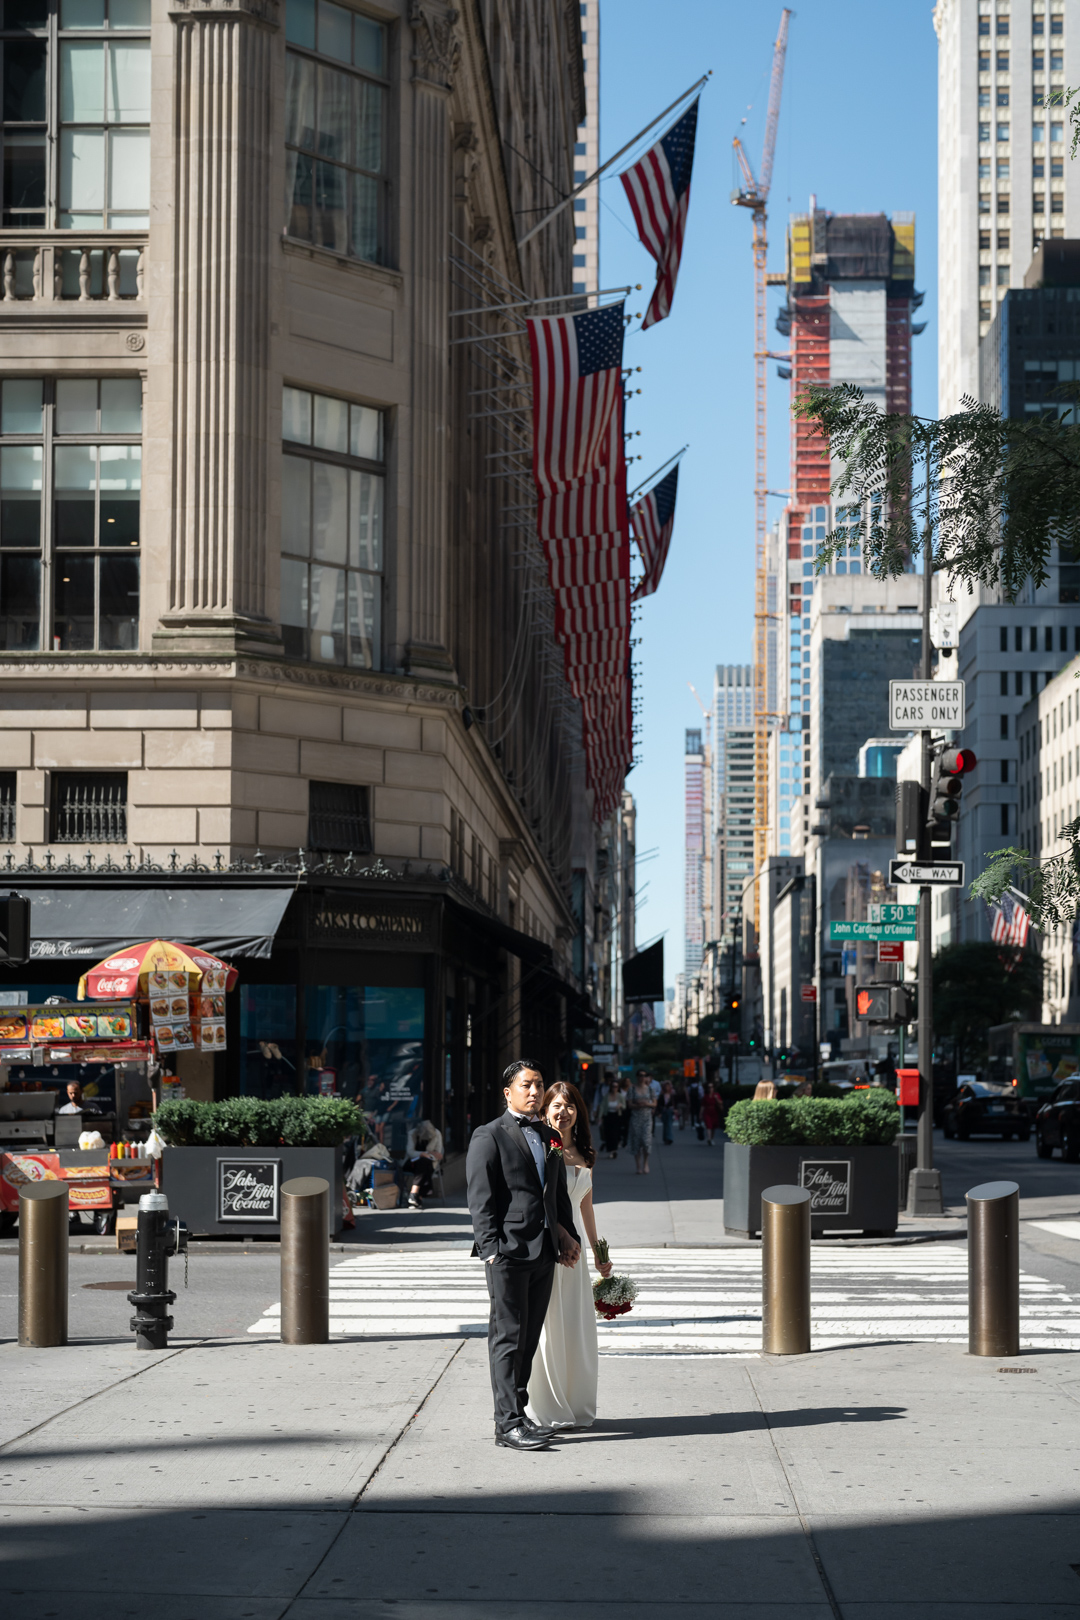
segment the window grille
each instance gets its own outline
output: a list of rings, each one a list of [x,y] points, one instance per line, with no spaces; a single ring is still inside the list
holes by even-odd
[[[52,790],[50,843],[93,844],[127,842],[127,773],[58,773],[53,777]]]
[[[369,853],[372,846],[368,788],[342,784],[312,781],[309,785],[309,847],[322,852]]]
[[[0,772],[0,843],[13,843],[16,838],[16,786],[17,778],[15,772]]]

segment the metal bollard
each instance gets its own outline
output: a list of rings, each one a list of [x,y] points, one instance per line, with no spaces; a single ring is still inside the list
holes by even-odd
[[[67,1345],[68,1339],[68,1287],[69,1219],[68,1186],[66,1181],[49,1181],[22,1186],[19,1198],[19,1270],[18,1343],[24,1347],[50,1347]]]
[[[187,1248],[187,1232],[184,1223],[170,1218],[168,1200],[163,1192],[156,1190],[140,1197],[138,1209],[136,1288],[126,1296],[137,1311],[129,1323],[136,1336],[136,1347],[140,1349],[164,1349],[175,1322],[167,1310],[177,1297],[168,1287],[168,1257]]]
[[[762,1192],[762,1265],[763,1353],[784,1355],[809,1353],[811,1346],[810,1313],[810,1214],[812,1193],[801,1187],[777,1185]]]
[[[329,1184],[324,1178],[299,1176],[281,1185],[281,1342],[288,1344],[328,1343],[329,1338]]]
[[[967,1193],[968,1221],[969,1317],[969,1354],[983,1356],[1012,1356],[1020,1353],[1019,1313],[1019,1186],[1012,1181],[983,1183]]]

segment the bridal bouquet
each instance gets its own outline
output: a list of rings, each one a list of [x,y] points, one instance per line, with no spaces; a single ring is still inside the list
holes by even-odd
[[[613,1274],[606,1278],[598,1278],[593,1284],[594,1305],[598,1315],[607,1320],[629,1313],[638,1294],[637,1286],[629,1276]],[[607,1240],[599,1239],[594,1252],[598,1265],[606,1264],[609,1257]]]

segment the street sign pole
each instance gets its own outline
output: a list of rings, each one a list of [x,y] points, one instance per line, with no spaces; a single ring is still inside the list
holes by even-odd
[[[908,1213],[915,1216],[943,1215],[943,1205],[940,1172],[933,1167],[933,1096],[932,943],[931,886],[922,885],[919,892],[918,941],[918,1006],[917,1010],[918,1066],[921,1078],[917,1134],[917,1166],[909,1178]],[[930,619],[933,573],[933,553],[931,515],[931,487],[932,459],[928,448],[926,459],[925,515],[924,520],[921,679],[928,682],[932,676],[931,661]],[[928,804],[931,778],[931,731],[925,725],[921,731],[921,785]]]

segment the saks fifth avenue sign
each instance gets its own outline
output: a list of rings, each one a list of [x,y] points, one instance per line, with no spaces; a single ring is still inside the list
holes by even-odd
[[[218,1162],[218,1222],[239,1221],[261,1221],[276,1223],[280,1220],[279,1199],[281,1159],[254,1160],[220,1158]]]
[[[428,918],[423,912],[372,905],[334,906],[324,902],[313,914],[312,925],[315,935],[357,942],[368,940],[382,942],[421,943],[428,931]]]

